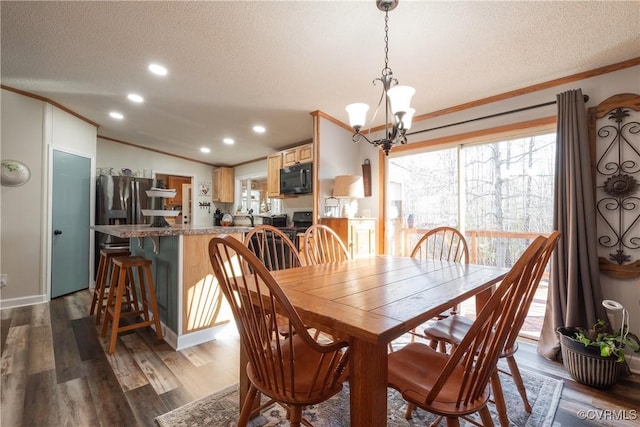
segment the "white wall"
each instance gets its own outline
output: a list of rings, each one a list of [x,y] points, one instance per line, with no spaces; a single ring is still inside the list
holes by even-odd
[[[150,170],[154,173],[158,173],[185,176],[194,176],[194,185],[193,198],[194,203],[193,214],[193,225],[212,225],[216,205],[212,203],[211,209],[198,207],[200,202],[211,202],[211,195],[199,196],[197,189],[200,182],[212,183],[212,166],[167,155],[108,140],[98,137],[96,168],[112,167],[117,171],[123,168],[128,168],[135,172],[139,170]],[[222,211],[225,204],[219,204]]]
[[[39,295],[46,293],[41,279],[43,250],[42,246],[43,224],[43,216],[46,206],[43,188],[45,181],[44,117],[45,103],[7,91],[2,90],[1,140],[0,155],[3,160],[10,159],[17,160],[27,165],[31,172],[31,179],[25,184],[18,187],[0,186],[0,272],[8,275],[8,286],[0,290],[0,299],[5,300],[28,296]]]
[[[319,115],[319,146],[318,150],[320,158],[314,162],[314,166],[318,168],[318,177],[320,184],[320,188],[315,193],[318,198],[318,203],[319,209],[318,216],[323,216],[325,211],[325,200],[332,196],[334,178],[338,175],[362,175],[361,161],[359,163],[359,155],[360,145],[370,145],[365,142],[355,144],[352,140],[352,132]]]
[[[1,187],[0,200],[1,219],[0,272],[8,274],[9,285],[0,292],[0,307],[24,305],[47,301],[49,297],[50,278],[50,230],[51,156],[53,148],[90,158],[94,163],[97,128],[50,104],[2,89],[1,110],[2,133],[1,158],[18,160],[26,164],[31,170],[31,179],[21,187]],[[87,272],[87,287],[90,283],[91,269],[88,265]],[[95,197],[92,189],[91,203]]]

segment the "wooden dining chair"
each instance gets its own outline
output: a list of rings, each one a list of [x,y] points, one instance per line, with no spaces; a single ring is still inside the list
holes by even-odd
[[[503,349],[499,358],[505,358],[509,367],[509,371],[500,370],[512,377],[524,404],[525,409],[529,414],[532,409],[527,397],[526,390],[514,355],[518,348],[517,338],[528,314],[532,302],[551,255],[556,246],[560,236],[560,231],[555,231],[546,238],[545,245],[538,255],[533,267],[532,278],[516,313],[514,321],[510,329]],[[431,323],[424,331],[424,335],[429,339],[431,348],[443,348],[443,344],[449,344],[454,350],[464,338],[471,328],[473,321],[465,316],[456,315]],[[502,388],[497,374],[492,382],[494,398],[501,426],[509,426],[506,405],[502,396]]]
[[[304,235],[304,242],[305,260],[308,265],[313,265],[341,261],[350,259],[349,253],[345,245],[340,238],[332,229],[325,225],[319,224],[314,224],[307,229]]]
[[[469,252],[467,243],[463,234],[455,228],[446,226],[442,226],[430,230],[421,237],[413,248],[410,256],[417,259],[426,260],[443,260],[469,264]],[[435,317],[441,319],[457,314],[459,307],[457,305]],[[410,331],[412,343],[416,336],[421,338],[428,339],[422,332],[422,327],[418,327]],[[393,351],[393,347],[391,345],[388,350]]]
[[[277,228],[270,225],[262,225],[251,229],[246,235],[244,240],[245,244],[262,262],[268,271],[273,271],[302,266],[302,262],[298,250],[292,241],[281,231]]]
[[[424,343],[414,342],[388,355],[388,385],[399,391],[408,403],[406,418],[411,418],[412,408],[416,406],[446,418],[448,426],[459,426],[459,418],[479,411],[483,426],[494,426],[487,404],[489,397],[489,382],[496,372],[496,364],[507,339],[519,307],[525,298],[529,283],[533,278],[533,271],[538,255],[542,250],[546,241],[545,237],[538,237],[526,250],[507,274],[480,312],[466,335],[451,354],[439,352]]]
[[[452,227],[444,226],[435,228],[430,230],[422,236],[413,248],[410,256],[419,259],[429,259],[446,260],[464,263],[469,263],[469,252],[467,243],[465,238],[460,231]]]
[[[237,325],[242,343],[249,360],[246,371],[250,386],[247,397],[243,403],[237,426],[247,426],[256,398],[260,393],[287,407],[290,426],[311,425],[302,418],[302,407],[321,403],[339,392],[346,377],[346,352],[347,342],[337,341],[319,343],[311,337],[297,312],[276,281],[261,261],[240,241],[228,235],[221,235],[212,239],[209,244],[210,260],[219,285],[229,304]],[[287,321],[287,338],[282,337],[275,318],[276,313]],[[248,265],[252,274],[241,266]],[[273,403],[268,401],[260,410]]]

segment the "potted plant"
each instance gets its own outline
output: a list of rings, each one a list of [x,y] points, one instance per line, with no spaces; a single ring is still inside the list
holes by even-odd
[[[578,327],[561,327],[556,330],[560,339],[563,362],[565,367],[573,378],[577,381],[593,387],[605,389],[611,387],[617,380],[622,366],[626,366],[624,349],[628,348],[636,353],[640,353],[640,340],[636,334],[629,332],[628,325],[624,325],[618,332],[612,332],[607,322],[599,319],[590,330]]]

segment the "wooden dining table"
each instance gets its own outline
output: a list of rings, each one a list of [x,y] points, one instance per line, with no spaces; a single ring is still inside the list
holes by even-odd
[[[271,272],[306,324],[335,333],[349,342],[350,426],[387,426],[387,350],[390,342],[466,299],[475,297],[477,307],[481,307],[488,298],[494,285],[502,279],[509,269],[444,261],[423,261],[407,257],[375,256],[334,263],[280,270]],[[241,356],[240,381],[240,400],[242,404],[249,385],[245,370],[246,358]]]

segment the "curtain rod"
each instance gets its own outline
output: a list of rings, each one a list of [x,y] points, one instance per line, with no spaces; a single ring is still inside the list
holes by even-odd
[[[406,133],[407,137],[408,136],[430,131],[432,131],[468,123],[490,118],[492,118],[510,114],[533,109],[551,105],[556,104],[556,101],[548,102],[530,106],[507,111],[493,114],[476,118],[458,122],[449,124],[427,129]],[[585,103],[589,100],[589,95],[582,95]]]

